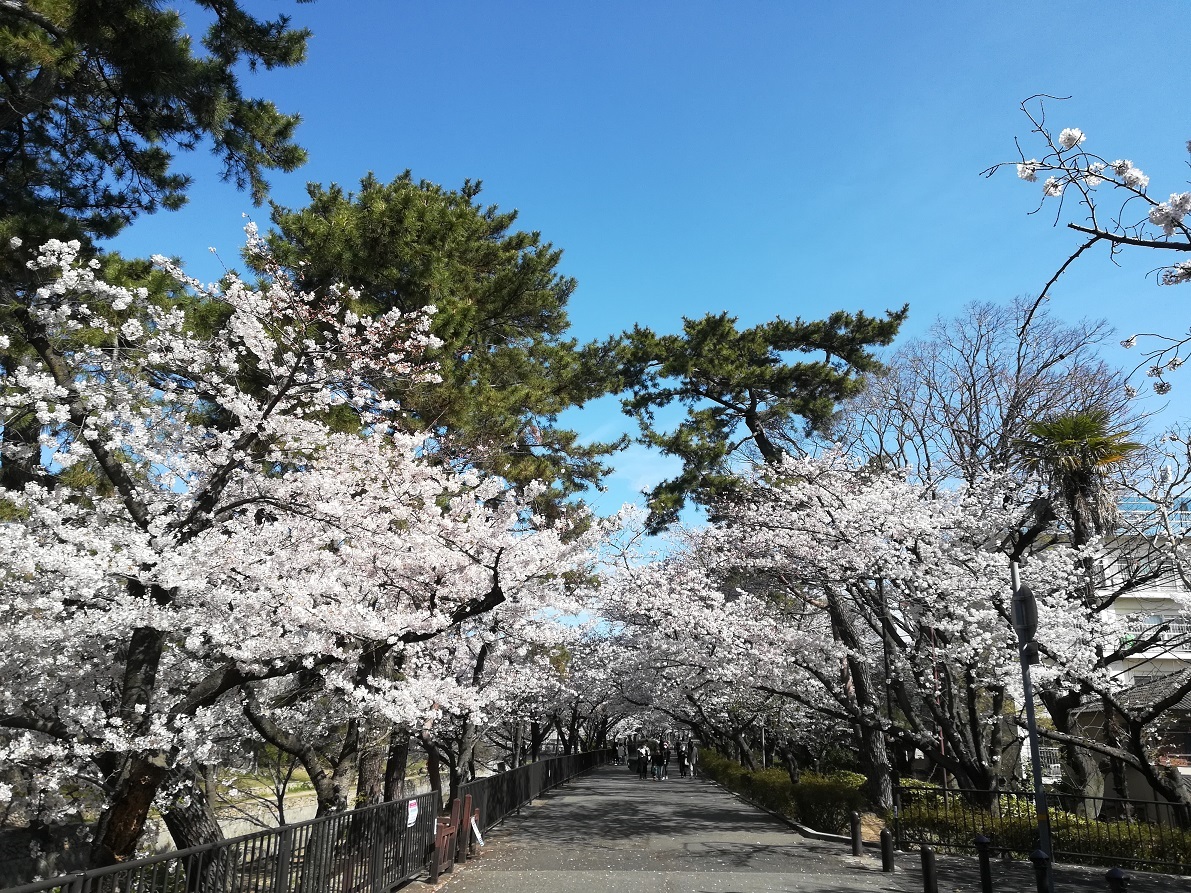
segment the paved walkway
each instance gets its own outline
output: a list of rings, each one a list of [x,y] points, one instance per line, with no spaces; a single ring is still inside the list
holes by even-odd
[[[440,893],[791,893],[853,893],[857,891],[922,892],[918,854],[898,853],[900,869],[891,875],[881,872],[879,856],[851,857],[848,844],[808,839],[708,781],[673,777],[665,782],[640,781],[623,767],[606,767],[546,795],[490,833],[479,858],[457,868],[440,883]],[[980,893],[974,859],[939,857],[940,893]],[[1056,893],[1106,890],[1103,869],[1061,869],[1056,875]],[[1029,865],[993,863],[997,893],[1028,893],[1035,888]],[[1191,887],[1189,879],[1137,874],[1130,886],[1130,893],[1186,893]]]

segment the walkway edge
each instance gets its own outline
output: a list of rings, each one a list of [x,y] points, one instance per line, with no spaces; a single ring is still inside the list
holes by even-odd
[[[706,780],[719,787],[728,794],[788,826],[803,837],[829,842],[834,842],[850,846],[851,838],[846,835],[841,835],[818,831],[796,822],[785,815],[753,801],[738,792],[734,791],[712,778],[700,775],[701,779]],[[863,841],[863,846],[870,849],[879,850],[881,844],[870,841]]]

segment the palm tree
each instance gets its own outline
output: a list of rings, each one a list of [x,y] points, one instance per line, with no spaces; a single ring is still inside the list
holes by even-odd
[[[1128,440],[1129,432],[1112,430],[1110,413],[1096,409],[1065,414],[1032,423],[1028,428],[1030,438],[1018,442],[1024,466],[1040,473],[1049,485],[1052,508],[1057,498],[1070,515],[1071,542],[1077,547],[1086,545],[1092,538],[1105,532],[1116,508],[1107,480],[1111,471],[1125,463],[1131,454],[1142,448],[1141,444]],[[1067,767],[1064,779],[1072,792],[1085,796],[1103,791],[1103,776],[1094,757],[1070,741],[1064,748]],[[1044,689],[1039,694],[1059,731],[1070,734],[1072,711],[1081,703],[1083,693],[1077,689]],[[1103,706],[1107,720],[1105,731],[1106,742],[1121,747],[1120,732],[1106,700]],[[1090,607],[1096,603],[1093,561],[1090,557],[1083,561],[1086,578],[1085,600]],[[1119,797],[1128,796],[1124,766],[1117,758],[1109,761]]]
[[[1096,535],[1104,532],[1116,510],[1106,479],[1112,469],[1123,464],[1131,454],[1142,448],[1142,444],[1129,440],[1130,432],[1112,430],[1110,415],[1106,410],[1095,409],[1061,415],[1032,423],[1028,426],[1029,438],[1018,441],[1024,466],[1041,473],[1050,486],[1053,501],[1057,496],[1070,516],[1072,544],[1078,547],[1085,545]]]

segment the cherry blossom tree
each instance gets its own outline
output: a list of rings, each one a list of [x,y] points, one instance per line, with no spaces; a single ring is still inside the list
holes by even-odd
[[[999,481],[949,490],[908,482],[903,473],[866,466],[840,453],[814,459],[787,460],[717,510],[717,523],[693,538],[691,553],[663,564],[625,569],[615,591],[619,622],[633,626],[632,647],[643,651],[653,675],[642,674],[636,699],[732,741],[747,755],[749,732],[779,713],[817,717],[813,734],[823,741],[843,732],[857,752],[875,803],[891,801],[889,742],[899,750],[918,749],[965,788],[989,790],[1009,784],[1014,770],[1001,765],[1019,746],[1012,719],[1017,672],[1008,608],[1008,558],[995,547],[1013,527],[1016,507]],[[1025,574],[1042,596],[1045,618],[1065,618],[1079,580],[1071,549],[1056,546],[1031,558]],[[1072,634],[1070,621],[1051,624],[1057,642]]]
[[[27,260],[42,286],[10,304],[16,337],[36,351],[36,361],[4,371],[0,409],[36,407],[46,477],[4,497],[13,523],[0,528],[0,567],[6,592],[0,622],[5,690],[0,697],[0,748],[6,764],[26,769],[32,785],[61,796],[42,798],[46,813],[98,809],[92,860],[100,864],[132,856],[152,805],[176,768],[217,760],[212,731],[248,721],[266,740],[287,730],[261,722],[284,693],[321,692],[308,706],[348,722],[336,760],[326,761],[298,742],[322,805],[341,803],[345,766],[354,765],[351,718],[365,704],[393,721],[410,722],[434,703],[436,679],[397,680],[379,670],[388,662],[564,571],[583,543],[565,541],[565,527],[532,518],[527,499],[474,472],[431,468],[418,459],[422,444],[390,423],[398,408],[378,394],[377,380],[433,375],[418,359],[430,341],[425,314],[359,317],[332,291],[304,294],[274,267],[256,289],[235,278],[208,287],[159,262],[191,299],[178,305],[154,301],[147,291],[110,286],[80,259],[76,243],[51,243]],[[90,474],[72,479],[68,470],[85,466]],[[249,251],[264,251],[250,230]]]
[[[1167,436],[1141,450],[1126,436],[1140,425],[1121,372],[1099,359],[1095,350],[1112,335],[1103,323],[1061,323],[1028,299],[1018,299],[1010,306],[974,305],[957,319],[937,321],[928,337],[905,344],[888,360],[888,374],[871,378],[867,390],[846,406],[835,434],[856,454],[882,466],[904,468],[911,478],[944,486],[955,480],[977,482],[995,472],[1021,475],[1017,495],[1023,520],[1008,547],[1011,559],[1059,538],[1090,547],[1080,554],[1085,591],[1077,610],[1087,615],[1110,613],[1121,597],[1174,571],[1179,534],[1161,508],[1179,505],[1184,489],[1185,446]],[[1123,659],[1136,658],[1170,636],[1169,628],[1085,643],[1099,655],[1083,672],[1054,674],[1039,690],[1057,730],[1067,741],[1067,780],[1074,790],[1099,794],[1100,768],[1107,756],[1077,744],[1076,712],[1103,690],[1114,697],[1122,685],[1104,674]],[[1083,456],[1092,460],[1086,469],[1074,469],[1084,493],[1069,491],[1076,478],[1051,473],[1041,458],[1054,454],[1058,471]],[[1115,501],[1132,496],[1134,506],[1150,506],[1150,511],[1117,514]],[[1069,431],[1054,443],[1038,441],[1037,434],[1067,429],[1086,431],[1078,440]],[[1132,745],[1135,761],[1154,763],[1153,747]],[[1126,796],[1122,761],[1111,758],[1120,797]],[[1125,751],[1128,737],[1122,732],[1115,749]],[[1105,716],[1115,712],[1105,701]]]
[[[1041,183],[1040,209],[1053,205],[1056,221],[1066,220],[1066,227],[1083,239],[1042,288],[1034,304],[1035,309],[1049,297],[1050,289],[1070,266],[1091,248],[1104,245],[1112,258],[1130,247],[1172,252],[1156,273],[1160,285],[1176,285],[1191,281],[1191,260],[1178,260],[1179,253],[1191,251],[1191,229],[1185,219],[1191,211],[1191,192],[1171,192],[1166,200],[1150,195],[1150,177],[1130,159],[1097,154],[1086,148],[1087,136],[1079,127],[1057,127],[1048,122],[1047,103],[1058,98],[1040,94],[1024,100],[1021,107],[1040,146],[1029,152],[1018,143],[1018,160],[996,164],[984,172],[988,177],[1005,168],[1015,169],[1018,177],[1027,183]],[[1164,376],[1184,364],[1191,335],[1148,334],[1150,345],[1138,367],[1145,367],[1157,394],[1169,393],[1170,387]],[[1132,348],[1140,335],[1132,335],[1121,344]]]

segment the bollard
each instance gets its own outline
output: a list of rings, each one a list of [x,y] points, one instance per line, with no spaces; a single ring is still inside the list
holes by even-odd
[[[924,893],[938,893],[938,882],[937,871],[934,852],[929,846],[923,845],[921,849],[921,859],[923,879],[923,889]]]
[[[852,811],[850,819],[851,826],[852,856],[863,856],[863,849],[861,835],[861,821],[859,812]]]
[[[1110,893],[1126,893],[1130,878],[1120,867],[1114,867],[1107,872],[1105,876]]]
[[[1040,849],[1031,852],[1030,859],[1034,866],[1037,893],[1052,893],[1050,886],[1049,874],[1050,866],[1050,856]]]
[[[975,839],[975,845],[978,853],[981,884],[981,893],[993,893],[990,859],[990,848],[991,840],[983,834],[978,834]]]
[[[893,834],[887,827],[881,831],[880,838],[882,861],[882,870],[885,872],[893,872],[895,869],[895,860]]]

